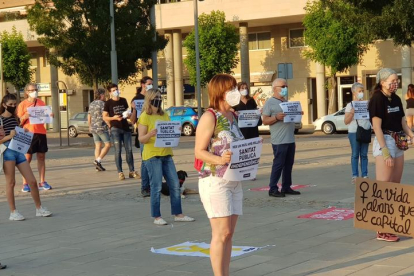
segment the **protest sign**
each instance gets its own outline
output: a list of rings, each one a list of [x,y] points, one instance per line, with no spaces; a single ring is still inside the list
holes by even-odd
[[[178,121],[157,121],[155,127],[157,131],[155,143],[154,147],[174,147],[178,146],[181,135],[181,123]]]
[[[297,123],[301,122],[302,118],[302,110],[301,105],[299,101],[293,101],[291,102],[286,102],[280,103],[280,107],[282,108],[283,112],[286,116],[284,117],[284,121],[285,123],[292,122]]]
[[[262,138],[254,138],[230,143],[230,149],[232,153],[231,160],[226,171],[223,176],[223,178],[230,181],[234,181],[249,180],[254,179],[256,176],[262,149]]]
[[[377,231],[385,233],[392,233],[400,235],[414,237],[414,232],[412,228],[412,219],[414,219],[414,186],[388,182],[377,181],[364,178],[356,178],[355,205],[354,227],[359,228]]]
[[[144,105],[144,100],[134,100],[135,108],[137,112],[137,117],[138,119],[142,111],[143,103]]]
[[[29,132],[26,132],[23,128],[17,127],[15,129],[16,133],[17,134],[13,137],[8,146],[9,149],[19,152],[25,155],[30,147],[33,137],[33,133]]]
[[[369,101],[354,101],[353,100],[352,105],[354,109],[354,119],[369,119],[368,102]]]
[[[261,114],[259,110],[241,110],[243,111],[238,111],[239,114],[238,119],[238,125],[240,128],[251,127],[256,127],[261,116]]]
[[[53,123],[53,119],[54,118],[49,115],[53,112],[52,111],[50,106],[38,106],[34,107],[28,107],[27,110],[29,114],[29,120],[30,124],[38,124]]]

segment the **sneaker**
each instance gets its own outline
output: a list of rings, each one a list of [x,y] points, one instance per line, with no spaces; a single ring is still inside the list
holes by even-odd
[[[134,171],[135,172],[129,172],[129,178],[141,179],[141,177],[138,173]]]
[[[23,184],[23,187],[21,191],[24,192],[28,193],[29,191],[30,193],[30,188],[28,184]]]
[[[352,177],[351,181],[352,185],[355,185],[356,183],[356,177]]]
[[[191,222],[195,221],[195,219],[191,217],[187,216],[180,217],[176,216],[174,218],[175,223],[176,222]]]
[[[125,176],[123,172],[120,172],[119,175],[119,180],[125,180]]]
[[[52,215],[53,214],[44,207],[42,206],[38,209],[36,209],[36,216],[39,217],[48,217]]]
[[[107,170],[101,165],[101,162],[99,162],[96,160],[93,162],[96,167],[96,170],[99,171],[103,171]]]
[[[21,221],[25,220],[24,216],[23,216],[16,210],[13,211],[15,212],[11,212],[10,215],[9,220],[16,221]]]
[[[154,224],[159,225],[165,225],[169,224],[162,218],[158,218],[160,219],[155,219],[154,222]]]
[[[376,239],[382,241],[393,242],[397,242],[401,239],[399,237],[393,234],[387,233],[385,233],[377,232],[377,236]]]
[[[53,188],[45,181],[46,182],[43,182],[39,183],[39,190],[49,190]]]
[[[142,197],[150,197],[150,191],[146,190],[142,190],[141,193]]]

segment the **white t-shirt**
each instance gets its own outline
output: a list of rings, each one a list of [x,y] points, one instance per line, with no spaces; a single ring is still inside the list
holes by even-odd
[[[348,125],[348,132],[351,133],[356,133],[358,124],[354,118]],[[360,126],[367,130],[371,128],[371,124],[369,120],[367,119],[359,119],[358,122],[359,126]],[[353,107],[352,107],[351,103],[348,103],[345,110],[345,113],[349,113]]]

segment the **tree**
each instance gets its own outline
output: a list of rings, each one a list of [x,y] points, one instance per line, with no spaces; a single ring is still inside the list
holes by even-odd
[[[64,73],[70,76],[77,75],[83,84],[92,85],[96,89],[99,83],[108,83],[111,78],[111,71],[110,54],[111,50],[110,31],[110,13],[108,0],[54,0],[52,5],[50,0],[36,0],[35,4],[28,10],[28,20],[30,27],[40,35],[39,41],[47,48],[56,50],[50,52],[50,63],[56,66],[61,67]],[[117,56],[118,60],[118,75],[121,82],[136,82],[131,79],[146,67],[150,61],[151,51],[163,49],[167,42],[162,36],[156,35],[157,40],[153,41],[155,27],[151,25],[149,17],[150,9],[157,1],[153,0],[114,0]],[[139,58],[143,62],[138,62]]]
[[[19,32],[13,26],[11,33],[4,31],[0,36],[0,41],[2,49],[3,65],[3,73],[4,81],[12,84],[16,88],[19,98],[19,90],[24,87],[28,83],[30,83],[33,72],[30,68],[31,63],[30,62],[31,57],[26,44],[24,40],[23,35]]]
[[[222,73],[232,73],[232,69],[236,67],[239,60],[237,56],[239,39],[239,35],[235,26],[225,22],[225,16],[224,12],[218,11],[212,11],[211,14],[202,14],[199,18],[199,42],[200,64],[200,74],[201,86],[204,87],[215,74]],[[195,45],[195,34],[193,30],[185,39],[184,44],[187,50],[187,57],[184,62],[189,72],[190,78],[190,83],[195,86],[196,84],[196,68]]]
[[[335,1],[335,10],[343,10],[342,15],[333,13],[331,9],[318,0],[317,2],[308,3],[305,9],[306,13],[303,23],[305,27],[305,38],[306,44],[310,46],[310,49],[304,52],[304,56],[322,64],[330,68],[329,93],[329,100],[328,113],[332,113],[336,111],[336,73],[342,72],[359,63],[369,44],[370,40],[359,32],[358,24],[352,23],[352,19],[344,16],[354,13],[353,7],[340,1]]]

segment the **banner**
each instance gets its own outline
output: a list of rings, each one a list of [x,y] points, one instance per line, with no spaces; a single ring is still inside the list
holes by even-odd
[[[393,233],[399,235],[414,237],[414,231],[412,227],[414,216],[414,186],[388,182],[377,181],[364,178],[356,178],[355,205],[354,227],[387,233]]]
[[[210,244],[204,243],[205,242],[200,243],[192,242],[185,242],[180,244],[164,248],[158,249],[151,248],[151,252],[159,254],[163,254],[181,256],[204,257],[210,257]],[[232,257],[242,256],[241,255],[259,250],[262,247],[238,246],[232,246],[231,258]]]
[[[35,107],[28,107],[27,110],[29,114],[29,120],[30,124],[38,124],[53,123],[53,119],[54,118],[49,115],[53,112],[50,106],[37,106]]]
[[[301,105],[299,101],[294,101],[290,102],[286,102],[280,103],[280,107],[282,108],[283,112],[286,116],[284,117],[284,121],[285,123],[289,123],[293,122],[296,123],[300,123],[302,119],[302,110]]]
[[[178,146],[181,135],[181,123],[178,121],[157,121],[155,127],[157,130],[156,138],[154,147],[176,147]]]
[[[17,134],[13,137],[8,146],[9,149],[19,152],[25,155],[30,147],[33,137],[33,133],[29,132],[26,132],[23,128],[17,127],[15,129],[16,133]]]
[[[230,143],[230,149],[232,153],[231,160],[226,171],[223,176],[224,179],[231,181],[235,181],[250,180],[255,178],[256,176],[260,158],[262,149],[262,138],[258,137],[259,138],[254,138]]]
[[[134,100],[135,108],[137,112],[137,118],[139,118],[140,114],[141,114],[144,102],[144,100]]]
[[[252,127],[256,127],[258,123],[261,116],[261,112],[258,110],[241,110],[243,111],[238,111],[239,114],[238,119],[238,124],[239,128]]]
[[[354,119],[369,119],[368,102],[369,101],[354,101],[353,100],[352,105],[354,109]]]

